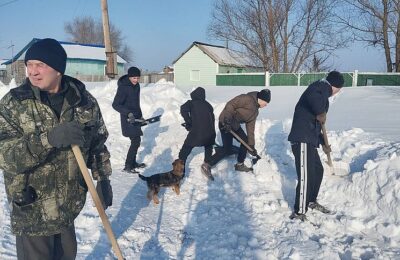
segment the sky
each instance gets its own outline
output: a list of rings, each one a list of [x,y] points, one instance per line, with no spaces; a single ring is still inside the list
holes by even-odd
[[[111,22],[122,31],[126,43],[133,51],[134,64],[144,70],[159,71],[165,66],[170,65],[195,41],[221,45],[225,44],[207,36],[207,29],[210,23],[211,16],[214,0],[118,0],[108,2],[109,17]],[[64,31],[64,23],[72,21],[75,17],[88,16],[101,19],[101,1],[73,0],[0,0],[0,23],[1,27],[0,40],[0,59],[10,59],[13,51],[9,46],[14,45],[14,54],[22,49],[32,38],[44,38],[48,37],[63,41],[69,40]],[[367,48],[361,44],[353,44],[349,48],[337,51],[330,64],[332,68],[342,71],[376,71],[380,72],[385,71],[385,66],[383,52]]]

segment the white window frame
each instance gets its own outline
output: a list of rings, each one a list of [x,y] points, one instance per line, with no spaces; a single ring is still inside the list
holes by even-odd
[[[200,81],[200,70],[191,70],[190,73],[190,81]],[[195,72],[197,73],[197,77],[194,76],[196,76],[195,73]]]

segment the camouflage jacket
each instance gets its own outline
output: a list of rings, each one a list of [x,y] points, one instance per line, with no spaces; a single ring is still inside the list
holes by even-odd
[[[62,83],[67,89],[59,119],[50,107],[41,101],[39,89],[31,86],[28,79],[20,86],[11,90],[0,100],[0,167],[3,171],[6,191],[11,211],[11,225],[14,234],[19,235],[45,236],[58,233],[73,223],[85,204],[87,188],[71,148],[54,148],[48,143],[47,136],[48,131],[62,122],[75,120],[84,124],[85,144],[80,149],[95,180],[106,179],[111,174],[110,155],[105,145],[108,134],[96,99],[86,90],[83,83],[71,77],[63,76]],[[26,205],[16,202],[21,198],[23,189],[29,185],[36,191],[37,197],[34,202]]]

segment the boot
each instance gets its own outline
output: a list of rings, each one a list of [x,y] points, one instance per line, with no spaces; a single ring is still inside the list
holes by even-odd
[[[201,171],[203,175],[209,179],[209,180],[214,181],[214,178],[211,173],[211,168],[209,164],[205,162],[201,165]]]
[[[307,218],[305,214],[299,214],[294,212],[288,217],[291,219],[298,219],[304,222],[305,220],[306,222]]]
[[[145,168],[147,165],[144,163],[140,163],[134,162],[133,164],[133,168]]]
[[[308,208],[310,208],[314,210],[317,210],[325,214],[330,214],[333,212],[327,208],[326,207],[321,205],[317,202],[310,202],[308,206]]]
[[[251,168],[247,167],[244,163],[239,163],[235,164],[235,169],[236,171],[249,172],[253,171],[253,168]]]
[[[124,169],[122,170],[128,173],[138,173],[138,171],[136,171],[134,167],[131,166],[133,165],[125,165]]]

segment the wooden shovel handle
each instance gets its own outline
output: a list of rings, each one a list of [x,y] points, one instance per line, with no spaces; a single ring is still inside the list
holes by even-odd
[[[109,221],[97,192],[92,179],[90,175],[80,149],[78,145],[72,145],[72,149],[81,171],[90,193],[92,197],[101,219],[106,232],[111,243],[114,251],[119,260],[123,260],[124,259],[121,251],[113,232]]]
[[[242,139],[232,130],[230,130],[230,133],[242,144],[248,149],[248,151],[252,152],[255,150],[252,148]],[[258,154],[256,155],[257,159],[261,159],[261,158]]]
[[[325,124],[321,124],[322,132],[325,145],[325,146],[329,147],[329,143],[328,141],[326,129]],[[329,152],[327,153],[326,153],[328,161],[328,165],[332,167],[333,165],[330,152]]]

